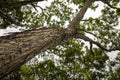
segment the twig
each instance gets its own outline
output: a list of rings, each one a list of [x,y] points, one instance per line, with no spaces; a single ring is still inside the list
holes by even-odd
[[[36,11],[38,11],[36,7],[32,2],[31,4]]]

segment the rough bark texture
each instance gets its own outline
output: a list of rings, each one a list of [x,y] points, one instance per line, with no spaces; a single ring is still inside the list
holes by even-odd
[[[76,27],[82,19],[87,9],[90,5],[92,2],[92,0],[87,0],[87,1],[83,7],[79,12],[77,15],[71,22],[67,29],[57,28],[44,28],[35,30],[31,30],[23,32],[17,33],[7,36],[0,37],[0,78],[1,78],[7,75],[11,72],[18,68],[26,62],[28,61],[35,56],[41,52],[44,51],[50,47],[53,46],[60,44],[69,40],[72,38],[76,37],[77,32],[76,31]]]
[[[70,39],[71,38],[73,38],[70,36],[75,34],[69,34],[65,32],[68,32],[64,29],[60,28],[45,28],[43,29],[33,30],[20,33],[18,33],[12,34],[14,35],[0,37],[0,78],[3,77],[8,74],[15,69],[21,66],[21,64],[23,64],[32,58],[39,53],[45,50],[51,46],[57,45]]]

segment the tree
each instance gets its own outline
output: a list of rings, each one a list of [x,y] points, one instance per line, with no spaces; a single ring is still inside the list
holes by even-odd
[[[113,51],[120,50],[119,37],[120,33],[119,30],[114,29],[113,27],[118,25],[118,18],[120,9],[116,7],[112,7],[117,5],[119,1],[119,0],[114,1],[114,0],[107,2],[104,0],[99,0],[101,1],[108,5],[102,11],[103,15],[100,17],[95,19],[91,17],[87,20],[83,20],[84,15],[89,7],[92,9],[96,9],[98,7],[94,5],[93,6],[94,0],[80,1],[82,0],[73,1],[75,0],[67,0],[65,1],[69,3],[73,3],[76,5],[81,8],[77,15],[71,20],[67,28],[61,27],[65,25],[65,21],[67,21],[71,19],[71,15],[73,14],[70,8],[64,4],[63,3],[62,1],[56,0],[53,1],[51,6],[44,9],[39,6],[37,4],[38,1],[44,1],[42,0],[26,1],[16,0],[10,0],[6,1],[2,0],[0,2],[1,7],[0,11],[1,23],[1,28],[5,28],[9,26],[16,26],[14,27],[20,26],[30,30],[27,30],[22,32],[16,33],[6,36],[4,36],[0,37],[0,78],[2,78],[9,74],[37,55],[40,53],[44,52],[46,50],[50,50],[51,54],[53,49],[55,54],[56,52],[64,59],[65,57],[65,61],[62,65],[64,66],[66,63],[68,68],[72,64],[74,64],[69,61],[73,62],[77,66],[71,67],[74,71],[72,75],[69,75],[68,79],[76,78],[75,76],[76,76],[74,68],[77,68],[81,66],[79,65],[72,60],[76,60],[75,55],[78,55],[80,59],[81,58],[83,62],[79,64],[85,64],[87,69],[85,69],[86,77],[82,76],[77,76],[80,78],[86,79],[87,78],[92,80],[92,76],[98,75],[99,73],[99,79],[104,74],[106,73],[96,72],[93,75],[91,71],[87,72],[88,68],[90,68],[90,63],[84,59],[86,58],[92,62],[93,61],[99,58],[98,62],[102,65],[100,66],[105,67],[105,64],[102,63],[109,59],[107,58],[105,54],[107,50],[107,52]],[[84,52],[81,48],[85,46],[84,45],[79,39],[90,42],[90,47],[89,49],[86,45],[85,50]],[[42,12],[39,15],[38,12],[32,11],[32,6],[36,11],[36,7],[40,7],[40,8]],[[93,35],[97,40],[97,41],[93,40],[90,38],[86,36],[86,33]],[[55,14],[59,19],[60,17],[60,21],[55,20],[51,20],[51,19]],[[59,46],[59,45],[63,46],[66,50],[62,50],[62,49],[54,47],[55,46]],[[39,27],[39,25],[44,25],[45,22],[49,27]],[[57,68],[58,72],[62,72],[62,71],[66,73],[65,68],[61,71],[61,69]],[[56,4],[60,6],[62,5],[62,9],[57,10],[59,9],[56,8]],[[51,61],[48,61],[44,64],[53,64],[54,68],[56,68],[54,65]],[[86,54],[86,56],[80,57],[80,54],[76,54],[78,53],[82,53]],[[95,48],[91,46],[94,44],[100,48]],[[94,66],[97,65],[98,70],[100,65],[99,65],[95,63]],[[73,71],[68,69],[69,73]],[[83,24],[79,22],[84,21]],[[40,20],[41,17],[44,20]],[[91,58],[95,58],[92,61]],[[82,70],[82,66],[81,68],[78,70]],[[84,73],[78,73],[82,75]],[[103,60],[100,59],[102,56]],[[71,77],[73,74],[74,76],[75,77]],[[113,4],[111,6],[110,2]],[[63,54],[60,54],[61,52],[62,51]],[[72,55],[73,52],[77,52],[73,54]],[[64,12],[60,12],[60,10],[62,11]],[[76,41],[78,42],[76,45]],[[26,64],[25,69],[27,65]]]

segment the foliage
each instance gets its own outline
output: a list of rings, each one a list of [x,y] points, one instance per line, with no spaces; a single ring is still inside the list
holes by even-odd
[[[109,80],[116,80],[120,79],[120,64],[119,66],[120,60],[120,54],[118,55],[114,61],[110,61],[109,57],[107,56],[107,52],[95,46],[94,44],[92,48],[91,48],[90,44],[80,39],[73,39],[63,44],[53,47],[37,56],[38,61],[35,58],[24,65],[17,71],[13,72],[12,74],[7,76],[5,79],[8,80],[38,80],[36,79],[45,80],[79,80]],[[44,26],[51,27],[61,27],[65,28],[66,27],[66,23],[70,21],[75,15],[78,9],[80,9],[83,5],[85,1],[86,0],[53,0],[50,5],[45,7],[45,8],[41,6],[37,6],[35,9],[31,4],[22,6],[17,6],[13,8],[0,8],[0,9],[3,13],[8,15],[17,22],[24,24],[25,29],[29,29],[40,28]],[[111,48],[118,47],[120,46],[120,32],[116,27],[119,23],[118,18],[119,20],[120,13],[120,9],[113,9],[107,5],[105,5],[101,12],[102,14],[97,18],[93,18],[91,17],[80,23],[78,27],[78,32],[82,32],[86,35],[87,34],[93,35],[95,39],[105,47]],[[0,28],[4,28],[12,26],[15,27],[21,26],[22,25],[18,25],[13,22],[11,22],[7,19],[0,17]],[[111,3],[113,6],[117,6],[119,4],[119,0],[112,0]],[[21,0],[1,0],[0,3],[10,1],[10,2],[19,1],[23,1]],[[93,4],[91,7],[92,10],[96,10],[98,9],[98,5]],[[72,4],[78,7],[75,12],[74,10],[73,12],[74,8],[67,5]],[[39,3],[34,3],[35,7]],[[30,25],[33,25],[31,26],[26,26],[26,23]],[[43,59],[43,61],[42,61],[38,59]],[[38,10],[40,11],[36,11],[36,9]]]
[[[5,17],[7,17],[10,18],[8,17],[15,18],[15,21],[20,22],[22,21],[23,17],[23,12],[21,10],[21,6],[17,6],[13,8],[8,8],[10,9],[6,8],[0,8],[0,11],[4,12],[5,15],[10,15]],[[4,28],[8,27],[11,23],[4,18],[0,18],[0,28]],[[1,0],[0,3],[4,3],[2,2],[6,3],[4,2],[8,3],[6,2],[12,2],[21,1],[19,0]]]

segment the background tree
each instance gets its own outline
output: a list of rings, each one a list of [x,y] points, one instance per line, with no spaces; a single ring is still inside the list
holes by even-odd
[[[20,33],[16,33],[9,36],[3,37],[0,38],[0,64],[0,73],[1,77],[8,75],[8,76],[3,79],[22,80],[49,79],[53,80],[54,79],[60,80],[58,79],[65,80],[75,80],[79,79],[86,80],[97,80],[101,79],[112,80],[120,78],[119,69],[119,65],[120,61],[119,54],[114,61],[110,61],[108,55],[107,57],[107,52],[113,51],[120,50],[120,34],[119,29],[115,28],[119,23],[120,10],[118,7],[120,1],[118,0],[104,1],[106,0],[95,0],[97,1],[101,1],[105,4],[104,9],[100,12],[103,14],[96,18],[91,17],[83,20],[84,13],[86,12],[87,6],[88,8],[91,2],[93,4],[89,7],[93,10],[96,10],[98,6],[93,3],[92,0],[56,0],[52,1],[50,5],[43,8],[37,3],[44,0],[32,0],[28,1],[20,0],[1,0],[0,3],[0,21],[1,19],[0,28],[13,27],[21,27],[30,31],[25,31]],[[23,64],[39,53],[41,53],[26,64],[21,67],[18,71],[13,72],[9,75],[8,74],[12,71],[14,71],[13,68],[19,68]],[[73,4],[78,7],[74,13],[71,7],[67,4]],[[90,35],[94,36],[95,40],[93,40],[86,34],[90,34]],[[16,54],[11,57],[7,54],[12,54]],[[67,29],[66,23],[70,22]],[[87,46],[85,41],[90,42]],[[41,10],[38,13],[38,7]],[[7,56],[2,56],[4,51],[4,54]],[[46,39],[42,41],[40,39]],[[23,49],[22,47],[17,45],[22,45]],[[4,60],[7,63],[3,63]],[[76,15],[77,11],[79,14]],[[5,66],[3,69],[3,64]],[[97,47],[93,46],[97,45]],[[23,42],[23,44],[20,43]],[[13,61],[16,60],[16,62]],[[8,63],[7,61],[8,58]]]

